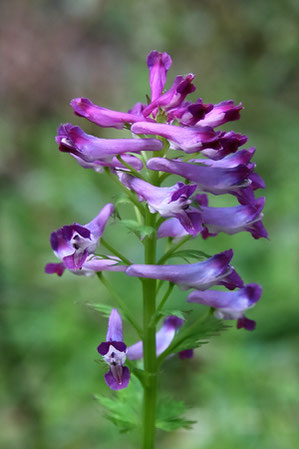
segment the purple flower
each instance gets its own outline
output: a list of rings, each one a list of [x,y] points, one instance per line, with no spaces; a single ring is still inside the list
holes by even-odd
[[[147,163],[147,167],[153,170],[166,172],[179,175],[197,184],[199,189],[203,191],[212,193],[216,195],[227,193],[235,195],[242,200],[243,196],[242,191],[244,187],[248,187],[251,183],[249,176],[254,168],[254,164],[241,165],[231,168],[214,167],[197,165],[174,160],[170,160],[163,158],[152,158]],[[244,200],[246,205],[247,196]]]
[[[170,316],[165,319],[163,324],[160,330],[156,334],[156,355],[158,356],[167,349],[170,344],[175,336],[176,332],[183,324],[183,320],[175,316]],[[143,343],[144,342],[140,341],[135,344],[128,347],[127,354],[128,359],[135,360],[143,358]]]
[[[207,305],[216,309],[214,313],[215,317],[219,319],[230,320],[237,319],[237,328],[244,328],[248,330],[255,330],[255,321],[247,319],[244,315],[246,310],[253,307],[260,298],[262,293],[262,289],[260,285],[256,284],[248,284],[239,290],[229,292],[225,291],[207,290],[203,292],[197,291],[198,290],[191,292],[188,296],[187,301]]]
[[[50,241],[53,250],[56,256],[61,259],[62,263],[52,264],[48,264],[45,269],[46,273],[50,274],[55,273],[61,276],[66,268],[77,274],[83,274],[88,275],[95,271],[109,270],[112,271],[124,271],[125,267],[118,265],[120,261],[119,259],[112,257],[105,259],[95,256],[94,253],[99,242],[100,238],[103,233],[108,220],[112,214],[114,210],[113,204],[108,203],[91,222],[83,226],[77,223],[64,226],[51,234]]]
[[[239,232],[246,231],[250,232],[255,239],[264,237],[267,238],[268,234],[261,221],[263,217],[262,211],[265,202],[265,198],[254,199],[254,203],[244,206],[239,206],[223,208],[210,207],[200,204],[200,211],[204,228],[201,235],[205,238],[210,235],[214,236],[221,232],[231,235]],[[177,220],[173,218],[162,223],[158,231],[158,238],[167,237],[178,239],[187,235],[189,235]]]
[[[102,127],[113,127],[118,129],[122,129],[126,123],[130,124],[142,120],[144,120],[144,116],[133,113],[127,113],[115,111],[98,106],[92,103],[89,99],[85,98],[75,98],[70,103],[76,115],[83,117],[96,124]]]
[[[60,125],[58,129],[58,134],[56,138],[60,151],[66,152],[70,153],[78,159],[79,158],[86,162],[92,162],[101,160],[105,162],[111,162],[113,156],[121,155],[130,152],[140,153],[142,151],[157,151],[161,150],[163,146],[162,142],[156,139],[102,139],[85,133],[82,129],[77,126],[73,126],[70,124]]]
[[[229,121],[234,121],[240,119],[240,112],[243,108],[242,103],[235,105],[233,100],[227,100],[229,101],[224,101],[213,106],[212,110],[208,112],[204,118],[198,121],[197,125],[203,126],[207,126],[216,127],[224,124]]]
[[[219,148],[219,139],[220,133],[215,133],[213,129],[209,127],[182,127],[171,125],[158,123],[140,122],[135,124],[131,127],[131,131],[135,134],[143,134],[158,135],[168,139],[171,143],[171,148],[178,150],[182,150],[187,153],[194,153],[202,150],[205,148]]]
[[[230,154],[221,159],[217,160],[207,159],[190,159],[189,162],[194,163],[203,164],[211,167],[218,168],[233,168],[240,165],[247,165],[251,160],[255,152],[255,148],[253,147],[246,149],[242,149],[232,154]]]
[[[171,122],[177,119],[181,125],[188,126],[194,126],[201,120],[205,117],[207,113],[213,109],[213,104],[203,104],[202,100],[200,97],[195,103],[189,102],[185,102],[180,106],[169,111],[167,117],[167,121]]]
[[[192,83],[194,76],[193,74],[189,74],[185,76],[187,77],[179,76],[176,77],[173,84],[169,90],[162,95],[157,98],[148,105],[143,111],[144,118],[149,116],[156,108],[161,108],[166,111],[168,111],[173,108],[179,107],[185,99],[187,95],[195,91],[196,87]]]
[[[81,167],[88,169],[92,169],[99,173],[103,173],[104,167],[108,167],[115,172],[115,170],[128,171],[128,169],[115,157],[104,159],[99,159],[92,162],[87,162],[80,157],[73,154],[71,154]],[[132,155],[125,154],[121,156],[124,161],[125,162],[138,171],[142,170],[143,166],[143,162],[138,158]]]
[[[190,207],[192,200],[189,199],[196,189],[196,185],[186,185],[183,183],[178,183],[171,187],[160,187],[154,186],[147,182],[124,173],[120,178],[125,185],[136,192],[138,196],[144,199],[148,204],[150,212],[154,213],[158,212],[163,217],[176,217],[187,232],[192,235],[197,235],[202,230],[201,217],[197,209]]]
[[[124,366],[126,359],[127,347],[123,341],[122,320],[120,315],[117,309],[113,309],[110,315],[108,325],[108,331],[106,337],[106,341],[100,344],[97,349],[99,353],[103,358],[105,362],[109,365],[109,372],[104,375],[106,384],[113,390],[119,390],[127,387],[130,379],[130,373],[128,367]]]
[[[216,150],[213,148],[208,148],[203,150],[202,153],[205,156],[211,159],[217,160],[221,159],[229,154],[236,152],[240,146],[244,145],[247,142],[248,138],[246,135],[242,135],[234,132],[233,130],[229,132],[223,132],[219,134],[219,146]]]
[[[228,250],[213,256],[205,261],[192,264],[176,265],[141,265],[133,264],[126,269],[126,274],[130,276],[154,279],[158,279],[176,283],[182,290],[186,290],[192,288],[204,290],[214,285],[224,285],[230,289],[243,286],[243,282],[233,268],[229,263],[233,255],[233,250]]]
[[[172,63],[171,57],[165,52],[161,53],[155,50],[150,52],[147,58],[147,64],[150,72],[149,79],[150,84],[151,88],[151,100],[152,102],[162,94],[166,81],[167,77],[167,73]]]

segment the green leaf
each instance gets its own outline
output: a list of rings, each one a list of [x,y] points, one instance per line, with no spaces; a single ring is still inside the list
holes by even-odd
[[[120,432],[126,432],[131,430],[139,425],[142,402],[142,389],[140,383],[135,378],[131,378],[129,385],[126,389],[115,392],[112,398],[101,395],[96,395],[95,398],[105,410],[105,417],[119,428]]]
[[[169,397],[164,398],[159,400],[157,407],[156,428],[169,432],[183,427],[184,428],[188,429],[196,422],[185,419],[182,415],[186,412],[187,408],[183,401],[177,401]]]
[[[182,326],[180,330],[176,335],[171,343],[167,349],[160,355],[159,360],[161,361],[166,357],[171,354],[180,352],[189,349],[195,348],[207,343],[209,338],[213,336],[219,335],[221,331],[223,331],[229,328],[223,321],[217,319],[212,316],[210,316],[203,321],[201,320],[196,320],[190,325],[186,324]]]
[[[115,202],[115,208],[116,210],[118,206],[122,204],[132,204],[132,201],[129,199],[128,195],[123,194],[119,194]]]
[[[184,320],[186,319],[186,314],[189,312],[185,312],[177,309],[165,308],[158,312],[159,315],[162,316],[170,316],[172,315]]]
[[[134,233],[142,240],[147,236],[150,236],[155,230],[153,227],[149,226],[142,225],[135,221],[136,220],[125,219],[120,221],[122,222],[121,223],[130,231]]]
[[[94,310],[98,312],[103,316],[106,318],[110,318],[109,317],[113,308],[110,306],[105,304],[99,303],[85,303],[85,305]]]
[[[204,252],[199,250],[187,249],[184,250],[176,251],[175,252],[170,254],[167,258],[167,260],[171,258],[181,258],[188,262],[189,264],[189,259],[196,259],[197,261],[204,260],[205,260],[211,257],[211,256]]]

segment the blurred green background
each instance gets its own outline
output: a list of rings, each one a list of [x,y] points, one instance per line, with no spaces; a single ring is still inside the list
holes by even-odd
[[[58,0],[4,1],[1,6],[0,43],[1,229],[1,375],[0,448],[7,449],[101,449],[138,447],[135,434],[120,435],[103,416],[103,411],[93,399],[93,394],[111,394],[103,381],[105,367],[96,363],[96,348],[106,334],[106,320],[84,304],[96,301],[113,304],[96,278],[80,278],[66,272],[61,278],[44,274],[44,264],[56,261],[48,242],[50,231],[71,222],[87,223],[117,192],[104,175],[82,169],[70,156],[58,152],[54,139],[58,124],[70,121],[99,136],[121,136],[121,132],[100,129],[74,116],[68,104],[72,97],[86,96],[99,105],[125,111],[149,92],[146,56],[152,48],[170,53],[174,62],[168,76],[168,86],[177,74],[195,73],[197,90],[193,97],[216,103],[230,98],[245,105],[241,121],[225,126],[249,135],[249,146],[256,146],[257,171],[267,180],[265,222],[271,240],[254,241],[249,233],[195,242],[197,247],[211,253],[230,248],[235,250],[234,264],[246,283],[258,282],[265,288],[262,300],[248,315],[258,321],[255,333],[232,329],[198,351],[194,360],[181,362],[174,357],[165,364],[160,383],[174,398],[185,399],[191,409],[188,417],[199,422],[191,430],[159,435],[158,448],[211,449],[253,448],[266,449],[297,449],[299,440],[298,422],[299,416],[298,294],[296,286],[298,267],[298,119],[298,65],[299,3],[295,0],[268,0],[150,1]],[[136,261],[142,246],[119,225],[110,225],[106,237]],[[134,282],[121,273],[109,277],[132,308],[140,309],[140,293]],[[125,324],[126,342],[133,343],[136,337]],[[185,301],[186,294],[175,290],[174,301]]]

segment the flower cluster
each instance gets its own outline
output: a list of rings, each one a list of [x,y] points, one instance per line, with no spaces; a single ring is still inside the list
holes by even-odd
[[[70,102],[75,114],[103,127],[112,127],[118,129],[131,129],[134,139],[104,139],[86,134],[80,127],[69,124],[60,125],[56,139],[60,151],[69,153],[82,167],[100,172],[108,169],[141,205],[145,204],[151,214],[159,214],[157,239],[169,238],[176,242],[187,236],[195,237],[200,234],[204,240],[221,232],[231,235],[246,230],[256,239],[268,237],[262,221],[265,198],[255,198],[255,191],[264,188],[264,181],[255,171],[255,163],[251,162],[255,148],[240,149],[247,141],[247,136],[230,131],[216,130],[220,126],[238,119],[243,106],[231,100],[206,105],[200,97],[194,102],[185,99],[196,90],[193,81],[195,75],[177,76],[169,89],[164,91],[168,71],[172,63],[169,54],[152,51],[147,58],[151,96],[148,104],[137,103],[127,112],[114,111],[96,105],[86,98],[75,98]],[[76,223],[61,228],[51,234],[51,245],[55,254],[62,262],[46,265],[46,272],[61,275],[66,268],[76,274],[89,274],[105,270],[125,272],[129,276],[169,281],[184,290],[193,289],[187,298],[188,302],[203,304],[213,308],[215,318],[227,320],[237,320],[237,328],[255,329],[255,322],[245,317],[246,310],[254,306],[261,296],[261,287],[256,284],[245,284],[230,263],[233,256],[233,250],[228,250],[196,263],[177,265],[122,264],[117,256],[96,256],[96,249],[105,227],[114,210],[113,204],[107,204],[91,222],[84,226]],[[142,357],[142,341],[128,348],[123,342],[121,317],[115,308],[110,317],[106,341],[97,348],[111,369],[105,376],[106,383],[113,389],[125,388],[129,381],[129,369],[123,366],[127,356],[131,361]],[[168,317],[157,334],[157,353],[161,353],[170,343],[181,324],[173,317]],[[209,207],[209,197],[231,194],[237,203],[234,207]],[[181,179],[173,185],[164,186],[160,185],[171,175],[177,175]],[[213,286],[222,286],[228,290],[213,290]],[[182,358],[189,357],[192,353],[185,353]]]

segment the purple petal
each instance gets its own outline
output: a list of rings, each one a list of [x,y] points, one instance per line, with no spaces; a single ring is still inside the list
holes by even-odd
[[[104,378],[107,385],[107,386],[113,390],[120,390],[125,388],[128,386],[130,378],[130,372],[128,368],[129,367],[123,366],[122,369],[121,382],[119,383],[115,378],[112,373],[111,368],[108,373],[105,374]]]
[[[199,121],[197,125],[203,126],[207,126],[216,127],[222,125],[227,122],[237,120],[240,118],[240,112],[243,108],[242,103],[236,106],[232,100],[227,100],[229,101],[224,101],[218,104],[214,105],[213,109],[205,116],[205,118]]]
[[[236,314],[245,312],[249,308],[251,307],[260,299],[262,292],[261,286],[257,284],[247,284],[246,286],[238,290],[226,292],[228,291],[209,290],[201,291],[196,290],[190,293],[187,298],[187,301],[206,305],[218,309],[224,309]]]
[[[117,341],[122,342],[123,340],[122,319],[117,309],[115,308],[114,308],[111,313],[109,318],[107,335],[106,336],[106,341]]]
[[[129,175],[123,174],[120,179],[127,187],[135,191],[138,195],[140,197],[147,201],[149,208],[152,213],[158,212],[163,217],[174,217],[178,218],[184,228],[192,235],[197,235],[202,229],[202,221],[200,212],[193,208],[189,208],[191,201],[189,197],[193,194],[196,189],[196,185],[186,185],[182,183],[178,183],[171,187],[160,187],[154,186],[147,182]]]
[[[234,283],[235,279],[240,284],[240,280],[236,278],[236,274],[230,279],[230,274],[234,272],[233,268],[229,264],[229,263],[233,255],[232,249],[218,254],[210,258],[203,262],[199,262],[194,264],[178,265],[140,265],[134,264],[128,267],[126,271],[127,275],[136,277],[165,280],[176,283],[184,290],[191,288],[194,288],[204,290],[213,285],[217,285],[225,283],[227,278],[228,285],[235,287]]]
[[[68,152],[82,159],[87,162],[91,162],[105,158],[123,154],[128,152],[155,151],[162,150],[163,144],[160,140],[154,139],[102,139],[85,133],[82,129],[77,126],[73,126],[70,124],[60,126],[56,140],[59,144],[59,149],[64,152]]]
[[[200,166],[193,164],[161,158],[152,158],[147,163],[147,167],[152,170],[165,172],[179,175],[191,181],[196,182],[200,190],[212,193],[216,195],[238,191],[242,188],[250,185],[250,181],[248,177],[255,166],[240,165],[232,168],[217,168],[206,166]]]
[[[114,205],[111,203],[107,203],[99,213],[92,221],[85,225],[85,229],[86,228],[92,233],[93,237],[94,238],[98,240],[100,238],[103,233],[108,220],[113,213],[114,211]]]
[[[158,135],[167,139],[171,142],[174,149],[182,150],[188,153],[193,153],[201,150],[205,148],[213,148],[219,146],[219,134],[215,133],[213,129],[209,127],[187,127],[185,128],[177,126],[158,123],[140,122],[135,124],[131,127],[131,131],[135,134],[141,134]]]
[[[107,260],[97,256],[89,256],[82,266],[83,271],[85,272],[81,274],[91,274],[92,272],[111,271],[124,271],[126,270],[126,266],[118,264],[122,261],[121,260],[115,257],[107,256]]]
[[[255,152],[255,148],[251,146],[248,150],[244,149],[238,151],[223,158],[219,160],[205,159],[192,159],[188,161],[191,163],[197,163],[207,165],[216,168],[232,168],[241,165],[246,165],[249,163]]]
[[[148,105],[143,111],[143,115],[146,117],[152,113],[156,108],[161,108],[167,111],[173,108],[179,107],[185,99],[188,94],[196,90],[196,87],[192,83],[194,76],[193,74],[189,74],[185,76],[187,77],[179,76],[176,77],[173,84],[169,90],[162,95],[157,98]]]
[[[99,173],[103,173],[104,167],[109,167],[114,170],[120,169],[124,171],[128,170],[115,156],[111,157],[111,156],[104,157],[101,159],[96,160],[92,162],[87,162],[77,155],[71,154],[75,160],[79,163],[80,166],[86,169],[92,169]],[[123,154],[122,159],[128,164],[132,166],[135,170],[140,171],[143,167],[143,163],[138,157],[131,155],[127,154]]]
[[[102,127],[113,127],[119,129],[123,128],[125,123],[133,123],[137,121],[140,121],[142,116],[131,113],[125,113],[104,108],[96,105],[92,103],[89,99],[85,98],[75,98],[70,103],[76,115],[83,117],[96,124]]]
[[[158,97],[162,94],[166,81],[168,71],[172,63],[171,57],[166,53],[161,53],[155,50],[150,52],[147,58],[147,64],[150,72],[149,79],[150,84],[151,88],[151,100],[152,102]]]
[[[251,331],[255,330],[256,326],[256,322],[253,320],[251,320],[243,316],[237,320],[237,329],[243,328],[249,331]]]
[[[112,346],[117,350],[121,352],[126,352],[126,348],[127,348],[124,342],[120,341],[105,341],[107,342],[102,342],[98,347],[97,349],[99,353],[103,356],[107,354],[109,350],[110,346]]]
[[[182,351],[178,353],[180,359],[183,360],[192,358],[194,354],[194,350],[192,349],[188,349],[183,351]]]
[[[165,320],[160,330],[156,334],[156,352],[157,356],[158,356],[167,349],[174,337],[176,332],[183,324],[183,320],[175,316],[168,316]],[[133,360],[141,359],[143,356],[143,343],[144,342],[140,341],[135,344],[129,347],[128,346],[127,355],[128,359]]]
[[[57,274],[58,276],[62,276],[62,273],[63,275],[65,269],[65,265],[62,263],[48,263],[45,267],[45,272],[48,274]]]
[[[76,252],[76,251],[72,254],[68,256],[63,257],[62,262],[63,260],[64,265],[70,270],[77,270],[81,269],[88,256],[88,252],[86,248],[82,253]]]
[[[201,207],[202,220],[209,233],[215,235],[221,232],[223,232],[231,235],[243,231],[249,231],[255,239],[268,236],[261,222],[263,215],[261,212],[265,202],[265,198],[255,199],[253,204],[243,206],[239,206],[224,208]]]
[[[170,218],[162,223],[158,230],[157,236],[158,238],[169,237],[176,239],[179,239],[188,235],[188,233],[184,227],[181,224],[178,219],[174,218]]]
[[[213,108],[213,104],[203,104],[202,99],[200,98],[194,103],[183,103],[180,107],[170,110],[166,119],[170,122],[176,119],[179,120],[180,124],[186,126],[195,126],[198,121],[204,118],[207,113]]]

